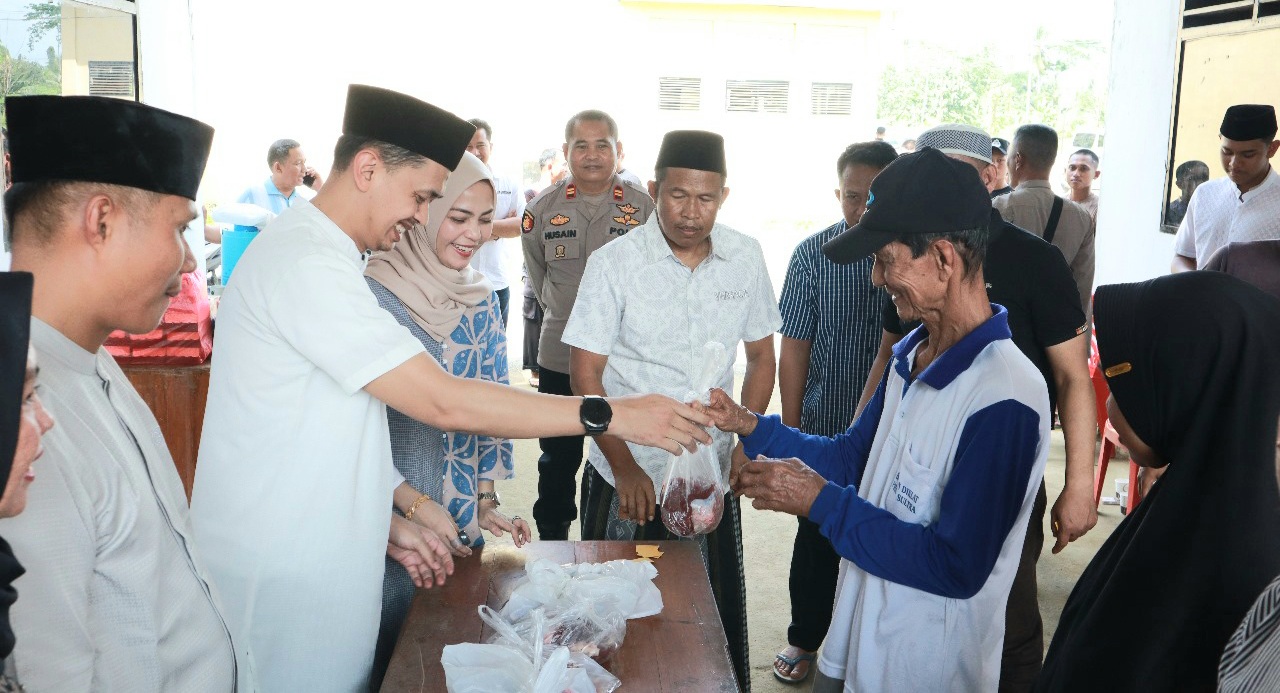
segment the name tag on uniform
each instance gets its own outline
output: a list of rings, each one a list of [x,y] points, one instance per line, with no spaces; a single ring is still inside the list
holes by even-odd
[[[548,240],[544,242],[544,259],[550,262],[554,261],[578,259],[580,255],[581,244],[579,240],[575,238],[560,239]]]
[[[743,289],[741,290],[729,290],[716,292],[715,297],[717,301],[742,301],[748,298],[749,294],[747,290]]]

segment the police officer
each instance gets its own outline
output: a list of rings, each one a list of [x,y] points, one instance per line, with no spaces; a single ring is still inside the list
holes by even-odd
[[[531,200],[522,217],[522,238],[529,282],[545,313],[539,340],[538,363],[540,371],[539,392],[572,395],[570,379],[570,349],[561,340],[589,254],[644,223],[656,206],[644,189],[616,176],[617,161],[622,152],[616,121],[601,110],[587,110],[574,115],[566,124],[564,151],[571,175]],[[575,514],[576,478],[583,455],[583,436],[540,438],[538,497],[533,512],[540,540],[565,540]]]

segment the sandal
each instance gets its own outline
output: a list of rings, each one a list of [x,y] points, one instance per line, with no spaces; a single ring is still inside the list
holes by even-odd
[[[811,674],[815,663],[816,653],[807,653],[799,655],[793,658],[779,653],[775,656],[775,664],[772,670],[775,677],[782,682],[790,684],[796,684],[803,683]],[[808,666],[804,675],[799,678],[794,678],[789,675],[784,675],[779,672],[776,666],[776,662],[781,662],[787,664],[790,668],[790,670],[793,674],[796,666],[801,662],[807,662]]]

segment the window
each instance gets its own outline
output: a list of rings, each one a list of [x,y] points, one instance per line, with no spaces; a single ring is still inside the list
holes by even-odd
[[[92,60],[88,62],[89,78],[89,95],[119,98],[131,100],[135,99],[135,70],[133,61],[102,61]]]
[[[851,115],[852,107],[852,83],[822,83],[816,82],[811,84],[811,115],[823,115],[846,116]]]
[[[732,112],[751,112],[784,114],[788,112],[789,82],[778,80],[729,80],[726,84],[726,110]]]
[[[700,110],[701,100],[701,78],[661,77],[659,83],[658,106],[660,110],[675,111],[695,111]]]

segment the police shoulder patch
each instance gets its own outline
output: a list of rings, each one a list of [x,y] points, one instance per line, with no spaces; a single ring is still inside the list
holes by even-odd
[[[531,211],[526,209],[522,217],[522,233],[530,233],[534,227],[534,217]]]

